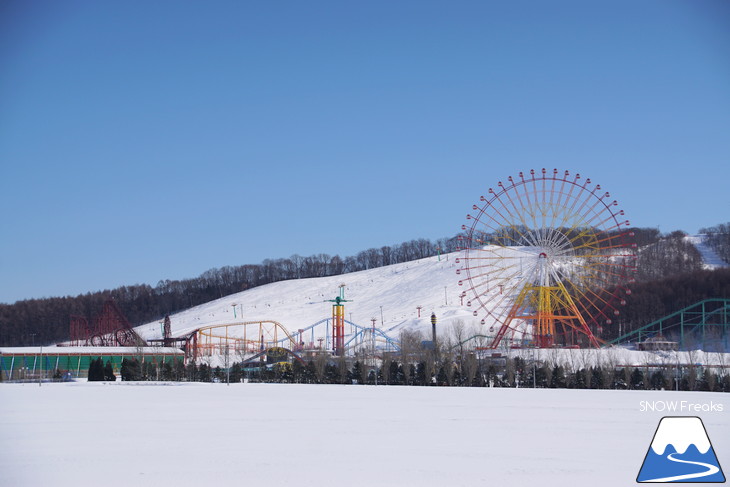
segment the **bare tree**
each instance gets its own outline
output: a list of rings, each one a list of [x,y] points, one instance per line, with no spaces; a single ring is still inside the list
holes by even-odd
[[[316,354],[313,362],[315,375],[318,382],[322,384],[324,377],[326,368],[328,361],[328,357],[327,353],[321,351]]]
[[[417,363],[420,357],[419,352],[421,349],[422,335],[420,331],[402,330],[400,334],[401,359],[404,377],[407,384],[410,382],[410,365]]]

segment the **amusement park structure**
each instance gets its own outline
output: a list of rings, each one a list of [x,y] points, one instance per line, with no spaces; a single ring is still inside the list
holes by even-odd
[[[488,348],[496,348],[505,340],[512,346],[548,347],[561,346],[600,346],[603,328],[611,326],[630,290],[626,286],[633,281],[636,265],[636,251],[628,221],[608,192],[577,174],[543,169],[498,182],[496,189],[491,188],[467,216],[468,225],[463,225],[462,250],[457,274],[465,274],[465,279],[458,281],[465,289],[461,295],[492,334]]]
[[[344,308],[344,303],[348,301],[344,297],[345,284],[341,284],[339,287],[339,295],[335,298],[329,301],[334,303],[332,307],[332,334],[334,346],[334,353],[336,356],[340,356],[344,355],[345,349],[344,345],[345,341],[344,328],[345,317]]]
[[[86,317],[75,315],[70,316],[70,345],[75,346],[136,346],[145,344],[144,340],[134,331],[129,322],[117,306],[113,300],[107,300],[103,305],[102,312],[93,317],[90,324]]]
[[[373,358],[382,354],[399,350],[399,342],[373,326],[362,326],[345,319],[345,303],[352,302],[344,297],[345,284],[339,285],[339,293],[334,299],[324,301],[333,303],[331,317],[320,320],[306,327],[291,331],[279,322],[272,320],[235,321],[227,323],[203,326],[179,336],[171,337],[169,316],[161,324],[164,338],[148,340],[149,345],[174,346],[185,351],[186,358],[193,361],[208,360],[232,356],[237,360],[247,362],[271,355],[273,350],[283,357],[296,359],[323,354],[339,357],[360,354]],[[284,350],[286,354],[279,354],[279,350]]]
[[[730,351],[730,298],[709,298],[693,304],[615,338],[609,344],[617,344],[636,343],[639,349],[649,349],[657,347],[657,343],[661,342],[663,347],[677,350],[698,349],[720,352]]]
[[[296,343],[288,331],[279,322],[268,320],[250,321],[207,326],[199,328],[189,335],[185,348],[195,361],[202,356],[233,354],[240,356],[255,355],[270,348],[281,347],[293,350],[297,348]]]

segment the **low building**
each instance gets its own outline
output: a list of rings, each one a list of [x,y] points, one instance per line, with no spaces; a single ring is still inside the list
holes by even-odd
[[[168,347],[77,347],[52,346],[48,347],[6,347],[0,348],[0,380],[4,381],[25,380],[38,380],[51,379],[55,377],[74,378],[87,378],[90,362],[100,357],[104,363],[110,362],[116,374],[120,371],[123,358],[136,359],[145,362],[161,363],[166,362],[171,363],[177,360],[184,360],[184,354],[180,349]]]
[[[649,338],[644,341],[637,344],[639,350],[644,351],[677,351],[679,348],[679,343],[675,341],[668,340],[661,335],[656,335]]]

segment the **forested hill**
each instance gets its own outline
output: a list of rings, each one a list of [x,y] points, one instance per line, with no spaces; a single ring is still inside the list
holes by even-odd
[[[155,287],[144,284],[127,286],[75,296],[23,300],[12,304],[0,304],[0,346],[20,346],[57,343],[69,339],[69,315],[78,315],[90,317],[100,312],[104,301],[110,298],[114,299],[129,321],[134,325],[153,321],[166,315],[261,285],[291,279],[332,276],[420,259],[457,250],[457,237],[435,240],[417,239],[399,244],[364,250],[354,256],[342,257],[338,255],[318,254],[305,257],[294,255],[288,258],[268,259],[259,264],[231,266],[208,270],[196,278],[180,280],[162,280]]]
[[[321,254],[304,257],[296,255],[289,258],[268,259],[259,264],[232,266],[209,270],[196,278],[176,281],[160,281],[156,286],[144,285],[123,286],[117,289],[93,292],[78,296],[23,300],[12,304],[0,304],[0,346],[51,344],[69,339],[69,315],[93,316],[99,312],[105,299],[113,298],[132,324],[136,325],[156,320],[168,314],[251,288],[283,280],[337,275],[420,259],[457,250],[457,238],[435,240],[419,239],[396,245],[368,249],[348,258]],[[634,293],[628,301],[624,315],[627,326],[632,327],[648,322],[676,309],[706,297],[730,297],[730,270],[707,271],[702,269],[702,259],[696,248],[685,240],[683,231],[662,235],[657,229],[633,229],[639,252],[637,280]],[[718,249],[725,245],[727,235],[717,231],[710,240],[719,242]]]

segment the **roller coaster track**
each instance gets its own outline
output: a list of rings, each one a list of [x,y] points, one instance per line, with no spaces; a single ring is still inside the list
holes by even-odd
[[[271,320],[250,321],[211,325],[199,328],[189,335],[186,348],[188,353],[192,347],[192,356],[195,360],[200,354],[219,354],[223,353],[232,346],[235,351],[245,351],[260,352],[277,345],[287,349],[293,348],[296,343],[286,328],[278,322]],[[255,329],[249,331],[250,327]]]
[[[261,359],[265,359],[270,351],[268,350],[264,350],[246,359],[243,363],[243,367],[254,365],[259,365]],[[286,356],[290,356],[295,359],[298,363],[304,364],[303,359],[297,354],[291,350],[281,347],[286,352]],[[256,362],[259,361],[259,363]]]
[[[716,330],[720,329],[721,340],[727,350],[729,344],[730,318],[730,298],[710,298],[688,306],[639,328],[622,335],[607,343],[606,345],[613,345],[625,342],[635,341],[639,342],[657,334],[662,335],[669,333],[675,334],[678,340],[680,349],[684,349],[690,336],[695,340],[700,339],[704,345],[706,337],[706,331],[712,327]],[[699,331],[701,337],[694,336]]]
[[[353,345],[353,341],[357,344],[361,343],[368,334],[374,334],[376,339],[382,343],[385,343],[387,347],[393,350],[400,350],[400,345],[398,341],[392,338],[379,329],[371,327],[364,327],[355,323],[345,319],[345,324],[349,325],[356,330],[345,343],[346,349]],[[316,327],[331,321],[331,318],[325,318],[297,331],[294,335],[302,339],[306,332],[313,331]],[[326,332],[327,348],[329,348],[331,337]],[[326,330],[330,329],[328,324]],[[362,339],[358,343],[357,339]]]
[[[204,354],[220,354],[225,353],[226,348],[231,348],[235,351],[248,351],[258,357],[271,347],[279,347],[292,351],[302,348],[305,334],[311,331],[314,336],[314,329],[325,324],[324,349],[331,349],[332,336],[329,332],[331,318],[325,318],[292,334],[281,323],[271,320],[260,320],[220,324],[201,327],[183,336],[166,339],[171,343],[183,343],[187,354],[195,359]],[[345,349],[364,344],[370,339],[385,345],[385,350],[400,351],[400,344],[381,330],[371,327],[364,327],[350,321],[344,320],[354,331],[345,343]]]

